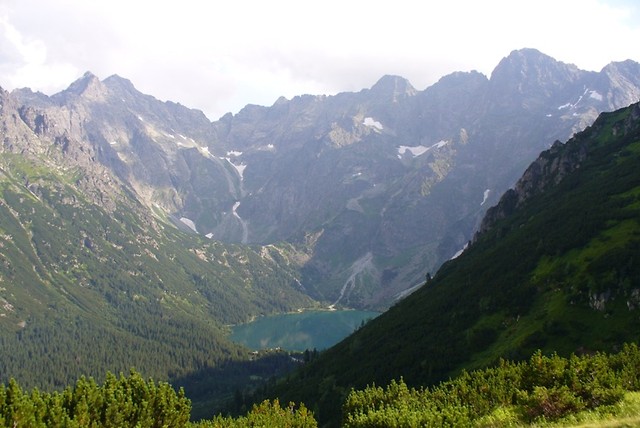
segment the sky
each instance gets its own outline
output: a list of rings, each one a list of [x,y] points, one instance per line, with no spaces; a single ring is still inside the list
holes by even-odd
[[[0,87],[9,90],[26,86],[49,95],[62,90],[89,70],[102,79],[114,74],[129,79],[138,90],[164,101],[168,100],[201,110],[213,121],[228,112],[236,113],[247,104],[272,105],[281,95],[289,99],[301,94],[327,95],[370,88],[383,75],[392,74],[407,78],[416,89],[423,90],[451,72],[478,70],[489,77],[498,62],[515,49],[534,48],[560,61],[577,65],[580,69],[598,71],[610,62],[631,59],[640,62],[640,3],[636,0],[449,0],[445,1],[379,0],[226,0],[0,0]]]

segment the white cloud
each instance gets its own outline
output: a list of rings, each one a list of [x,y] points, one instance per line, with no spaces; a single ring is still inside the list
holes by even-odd
[[[638,7],[632,0],[577,0],[522,2],[503,0],[439,2],[336,0],[305,2],[287,0],[216,2],[189,0],[180,2],[161,0],[56,0],[9,0],[0,5],[0,86],[8,89],[25,86],[51,93],[62,89],[88,69],[103,78],[115,73],[128,78],[143,92],[204,110],[212,120],[229,111],[236,112],[247,103],[269,105],[282,95],[289,98],[302,93],[329,94],[369,87],[383,74],[397,74],[408,78],[416,88],[423,89],[450,72],[476,69],[488,75],[501,59],[515,49],[530,47],[585,69],[598,70],[612,60],[640,59],[640,23]]]
[[[69,83],[77,77],[77,71],[71,64],[47,61],[47,47],[40,39],[27,39],[5,18],[0,16],[0,54],[3,59],[0,65],[0,76],[2,80],[0,85],[11,88],[29,86],[33,86],[43,90],[55,90],[59,86],[54,82],[65,80]]]

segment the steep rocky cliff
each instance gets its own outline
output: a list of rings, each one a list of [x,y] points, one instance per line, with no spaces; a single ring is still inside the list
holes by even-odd
[[[498,204],[488,209],[477,232],[476,237],[489,230],[498,221],[510,215],[529,199],[544,192],[551,186],[557,185],[567,176],[579,168],[591,155],[589,145],[574,143],[567,146],[557,140],[551,148],[541,153],[539,157],[527,168],[522,176],[516,183],[514,187],[508,190],[501,198]],[[640,117],[640,105],[634,103],[629,109],[629,115],[625,121],[616,124],[612,131],[613,136],[626,134],[630,132],[630,128],[637,126],[637,122]],[[599,132],[603,125],[596,123],[593,127],[593,132]],[[580,141],[580,137],[576,136],[576,140]]]

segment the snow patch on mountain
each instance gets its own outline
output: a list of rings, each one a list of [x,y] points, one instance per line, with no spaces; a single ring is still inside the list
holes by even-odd
[[[237,210],[241,203],[240,201],[236,201],[233,206],[232,208],[232,212],[235,217],[239,219],[240,219],[240,217],[238,213],[237,214]]]
[[[484,205],[488,198],[490,194],[490,189],[486,189],[484,192],[483,197],[483,199],[480,205]]]
[[[384,128],[382,124],[371,117],[366,117],[365,119],[364,117],[363,125],[373,128],[379,131],[383,130]]]
[[[602,101],[603,100],[603,96],[598,92],[594,90],[591,90],[589,94],[590,98],[595,99],[598,101]]]
[[[398,148],[398,152],[400,156],[405,154],[407,151],[409,152],[415,157],[419,156],[427,152],[430,148],[431,147],[427,147],[420,145],[418,146],[399,146]]]
[[[434,148],[438,149],[441,148],[450,143],[450,141],[444,140],[440,140],[440,141],[430,147],[430,148]]]
[[[242,229],[242,235],[241,242],[242,244],[246,244],[248,240],[248,225],[246,221],[240,217],[240,216],[237,212],[237,210],[241,203],[240,201],[236,201],[233,206],[232,209],[232,213],[235,218],[240,222]]]
[[[246,170],[247,165],[243,163],[239,164],[241,165],[234,165],[235,168],[239,175],[241,180],[243,180],[243,175],[245,168]]]
[[[208,147],[206,146],[202,147],[198,146],[198,148],[201,154],[204,156],[208,158],[212,157]]]
[[[584,93],[581,95],[575,103],[569,102],[559,106],[557,109],[559,110],[572,109],[576,108],[577,105],[582,101],[583,97],[587,94],[589,90],[585,89]]]
[[[569,109],[573,109],[577,107],[583,100],[586,97],[599,101],[602,101],[604,97],[598,91],[590,89],[586,87],[583,93],[574,104],[570,102],[562,105],[558,107],[558,110]]]
[[[415,157],[419,156],[427,152],[432,149],[439,149],[450,143],[450,141],[444,140],[440,140],[440,141],[428,147],[423,145],[413,146],[406,146],[402,145],[398,147],[398,158],[400,158],[407,152],[409,152]]]
[[[132,163],[133,161],[133,159],[125,153],[124,153],[120,151],[116,151],[116,153],[118,157],[123,163],[128,164]]]
[[[241,163],[240,165],[237,165],[232,162],[230,158],[224,158],[222,159],[226,159],[234,168],[237,172],[240,178],[240,180],[243,180],[243,173],[247,166],[245,163]]]
[[[468,245],[468,243],[466,243],[463,247],[463,248],[459,250],[452,256],[450,260],[456,259],[457,258],[467,249]]]
[[[187,226],[196,233],[198,233],[195,223],[190,219],[185,217],[181,217],[180,220],[180,221]]]

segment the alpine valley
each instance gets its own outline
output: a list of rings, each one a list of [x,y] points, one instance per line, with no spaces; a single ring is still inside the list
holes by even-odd
[[[581,330],[558,315],[545,323],[548,313],[536,312],[535,287],[554,290],[558,271],[582,269],[573,260],[588,254],[567,256],[563,245],[535,230],[527,242],[541,257],[531,260],[508,248],[524,248],[525,244],[488,251],[474,260],[470,255],[535,220],[553,222],[531,208],[515,220],[511,214],[544,186],[533,168],[482,222],[488,207],[495,205],[544,149],[565,153],[548,182],[559,182],[600,147],[568,153],[560,143],[592,124],[601,112],[620,109],[640,100],[640,64],[629,60],[609,64],[599,72],[583,71],[530,48],[513,52],[499,63],[489,78],[477,72],[450,74],[422,92],[401,77],[384,76],[372,87],[356,93],[282,98],[270,107],[249,105],[212,123],[202,112],[139,93],[130,81],[114,75],[102,80],[89,72],[60,93],[49,96],[26,89],[0,92],[0,267],[0,381],[13,377],[26,386],[56,389],[86,374],[98,377],[134,367],[147,376],[179,382],[193,374],[249,358],[247,350],[230,341],[228,327],[260,315],[289,312],[302,308],[343,307],[389,311],[305,368],[291,383],[318,374],[308,385],[323,385],[324,399],[305,390],[301,395],[323,412],[345,396],[347,387],[409,374],[418,382],[433,382],[450,375],[473,359],[480,366],[493,362],[497,355],[517,356],[548,343],[566,351],[554,331]],[[396,322],[411,330],[428,326],[434,338],[426,346],[398,354],[404,333],[384,345],[374,337],[389,337],[374,327]],[[576,288],[568,297],[600,311],[612,300],[607,287]],[[516,293],[504,288],[521,277],[500,277],[514,262],[535,266],[536,281]],[[479,275],[499,279],[493,295],[480,292],[486,285],[472,285]],[[398,356],[394,363],[407,369],[393,369],[372,347]],[[493,265],[494,271],[467,270],[463,263]],[[635,146],[611,156],[610,162],[623,162]],[[520,317],[528,316],[542,329],[524,328]],[[507,310],[503,304],[515,293],[520,301]],[[383,363],[385,374],[368,378]],[[602,336],[597,343],[610,344],[616,340]],[[511,253],[515,260],[490,256]],[[619,198],[637,197],[630,189]],[[417,319],[401,321],[400,313]],[[545,169],[544,158],[533,165]],[[417,315],[428,313],[429,323]],[[343,360],[329,359],[341,352]]]
[[[504,194],[497,205],[490,209],[471,245],[461,256],[444,264],[437,274],[417,291],[286,379],[272,393],[286,400],[292,398],[314,408],[319,421],[335,427],[344,418],[341,409],[350,390],[404,379],[411,386],[429,386],[459,375],[466,370],[500,366],[499,359],[526,360],[540,350],[549,355],[555,353],[565,356],[621,351],[625,343],[638,343],[640,328],[640,173],[637,168],[640,151],[640,103],[611,113],[603,113],[593,125],[564,144],[556,143],[529,166],[513,188]],[[373,388],[373,401],[367,403],[362,423],[349,426],[386,426],[373,421],[392,410],[415,415],[420,412],[418,403],[409,404],[408,395],[395,395],[390,388],[386,397],[376,396]],[[487,378],[480,377],[479,382],[459,391],[462,407],[471,405],[464,399],[472,396],[470,389],[488,397]],[[557,371],[549,386],[564,384],[573,392],[576,385]],[[515,424],[499,423],[477,426],[523,426],[521,421]],[[636,360],[631,371],[640,374],[640,361]],[[517,404],[516,396],[503,401],[503,405]],[[449,403],[454,403],[453,390],[446,390]],[[627,426],[637,426],[640,415],[636,410],[634,422]],[[470,413],[480,419],[482,411],[472,409]],[[558,405],[555,397],[546,401],[549,406]],[[441,408],[445,422],[447,409]],[[416,406],[414,411],[403,406]],[[543,371],[541,363],[535,370]],[[640,383],[630,389],[637,391]]]

